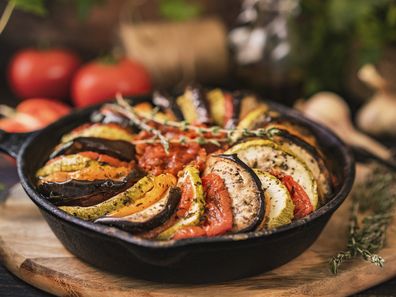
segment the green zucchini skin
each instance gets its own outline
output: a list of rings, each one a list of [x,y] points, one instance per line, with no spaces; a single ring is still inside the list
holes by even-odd
[[[260,180],[252,168],[251,168],[238,158],[236,154],[221,154],[217,155],[213,155],[207,164],[204,175],[206,175],[212,172],[219,175],[224,181],[232,201],[233,216],[234,222],[231,232],[236,233],[240,233],[254,230],[260,225],[264,218],[266,207],[264,194]],[[250,186],[245,183],[250,181]]]
[[[323,159],[321,154],[318,149],[300,138],[290,134],[290,133],[283,129],[275,128],[271,128],[267,131],[270,139],[282,146],[289,144],[293,144],[299,147],[306,152],[306,156],[308,156],[308,159],[300,158],[302,160],[306,163],[307,167],[311,169],[315,164],[317,172],[315,178],[316,178],[320,195],[321,204],[324,204],[329,196],[333,193],[333,188],[331,182],[330,173]],[[313,174],[315,170],[311,170]],[[296,153],[293,150],[292,153]]]
[[[125,231],[132,233],[140,233],[149,231],[161,225],[167,221],[173,214],[176,210],[180,200],[181,196],[181,192],[180,188],[176,187],[172,187],[167,191],[166,196],[156,203],[140,212],[126,217],[120,218],[105,217],[97,219],[94,223],[98,223],[118,228]],[[151,211],[153,212],[152,217],[146,215]],[[155,213],[159,208],[160,211]],[[145,218],[142,220],[142,216]]]
[[[114,196],[107,200],[95,205],[87,207],[75,206],[61,206],[60,209],[69,214],[77,217],[81,219],[86,220],[92,221],[110,213],[123,207],[134,203],[146,193],[152,189],[154,185],[152,176],[146,176],[141,179],[137,182],[131,187],[124,191]]]
[[[129,162],[135,159],[135,150],[134,145],[129,142],[121,140],[113,140],[95,137],[78,137],[68,142],[63,144],[53,152],[51,154],[49,158],[51,159],[57,157],[61,155],[67,155],[74,154],[79,152],[90,151],[108,155],[112,157],[116,158],[120,160]]]

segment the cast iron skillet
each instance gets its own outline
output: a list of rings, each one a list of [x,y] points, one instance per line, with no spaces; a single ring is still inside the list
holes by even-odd
[[[106,270],[155,281],[197,283],[225,281],[244,277],[267,271],[286,263],[306,250],[317,238],[333,213],[349,194],[354,178],[355,171],[354,160],[350,151],[342,141],[326,128],[303,117],[300,113],[274,103],[270,103],[273,108],[278,110],[289,117],[309,127],[317,137],[325,152],[336,180],[335,193],[328,203],[307,217],[272,231],[258,232],[210,238],[200,238],[163,242],[142,239],[115,228],[84,221],[65,213],[50,203],[35,188],[35,172],[47,159],[50,152],[64,133],[85,122],[89,121],[90,115],[98,106],[77,111],[63,118],[44,129],[32,134],[10,134],[0,131],[0,149],[17,159],[18,172],[22,186],[31,199],[36,204],[55,235],[69,251],[88,263]],[[134,97],[134,102],[151,101],[150,96]]]

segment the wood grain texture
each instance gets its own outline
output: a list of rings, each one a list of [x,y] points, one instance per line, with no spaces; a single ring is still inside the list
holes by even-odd
[[[113,275],[100,271],[85,264],[69,253],[54,236],[36,208],[19,185],[12,189],[10,198],[0,206],[0,257],[2,261],[9,270],[20,278],[33,285],[50,293],[62,296],[162,296],[166,297],[175,296],[283,296],[346,296],[376,285],[396,275],[396,228],[395,223],[390,229],[387,245],[380,253],[386,260],[385,268],[379,268],[361,261],[353,261],[342,267],[342,271],[336,276],[332,276],[328,269],[327,263],[330,257],[345,246],[348,205],[348,201],[337,211],[316,243],[302,255],[291,262],[275,270],[261,275],[232,282],[210,285],[196,285],[190,286],[149,282],[118,275]]]

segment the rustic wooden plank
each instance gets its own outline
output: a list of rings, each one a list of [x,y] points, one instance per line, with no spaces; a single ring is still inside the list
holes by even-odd
[[[396,225],[392,226],[386,248],[381,251],[381,255],[385,257],[387,262],[384,268],[379,268],[361,261],[354,261],[337,276],[332,276],[328,270],[327,262],[330,256],[334,254],[345,245],[345,238],[347,223],[348,202],[343,205],[335,214],[316,243],[306,252],[286,265],[267,273],[258,276],[221,284],[188,286],[184,285],[170,285],[139,280],[123,276],[109,274],[91,267],[80,261],[63,248],[60,242],[56,239],[32,202],[28,199],[19,185],[11,191],[11,197],[0,207],[0,257],[2,261],[11,272],[27,282],[46,291],[57,295],[78,296],[159,296],[163,297],[176,296],[277,296],[346,296],[376,285],[396,275]]]

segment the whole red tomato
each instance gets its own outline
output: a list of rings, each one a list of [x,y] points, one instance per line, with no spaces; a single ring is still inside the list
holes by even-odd
[[[15,54],[10,63],[8,71],[8,78],[11,88],[17,96],[22,99],[36,97],[42,97],[62,99],[68,97],[71,83],[74,74],[81,63],[80,59],[70,51],[62,49],[39,50],[31,49],[25,49]]]
[[[3,115],[4,117],[0,119],[0,129],[10,132],[26,132],[40,129],[57,120],[71,111],[71,108],[63,103],[54,100],[41,98],[34,98],[30,99],[26,99],[17,106],[15,110],[8,108],[7,109],[13,111]],[[1,108],[4,107],[0,105],[0,113],[2,112]]]
[[[115,63],[106,63],[99,61],[92,62],[80,68],[74,78],[72,85],[72,98],[75,105],[79,107],[87,106],[113,98],[118,91],[123,95],[127,96],[145,93],[151,91],[151,80],[149,75],[144,66],[135,61],[123,59]]]

